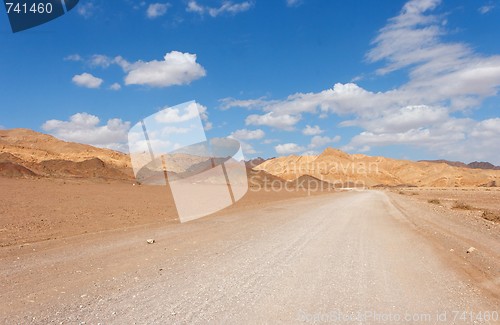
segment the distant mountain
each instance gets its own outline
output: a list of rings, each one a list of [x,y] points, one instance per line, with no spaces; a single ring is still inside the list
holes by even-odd
[[[469,168],[468,165],[462,162],[456,161],[450,161],[442,159],[438,160],[419,160],[418,162],[438,163],[442,163],[455,167]]]
[[[469,168],[483,169],[487,169],[500,170],[500,166],[496,166],[488,162],[480,162],[474,161],[476,162],[469,163],[467,166],[471,167]]]
[[[123,153],[82,144],[62,141],[54,137],[27,129],[13,129],[9,130],[0,130],[0,176],[28,178],[39,177],[120,180],[133,180],[130,157]]]
[[[9,130],[0,130],[0,177],[21,178],[37,178],[41,177],[67,179],[136,181],[133,173],[130,156],[123,153],[82,144],[63,141],[52,136],[40,133],[27,129],[13,129]],[[173,180],[210,169],[213,163],[219,164],[218,160],[213,160],[202,157],[179,153],[169,155],[168,164],[169,180]],[[286,181],[262,171],[254,171],[251,166],[256,166],[264,162],[264,158],[257,158],[246,162],[250,186],[255,187],[281,186]],[[150,184],[165,184],[165,177],[160,164],[152,164],[152,166],[146,166],[141,171],[141,179],[147,179]]]
[[[500,166],[496,166],[488,162],[477,162],[477,161],[466,164],[462,162],[451,161],[445,160],[420,160],[420,162],[442,163],[448,164],[448,165],[456,167],[470,168],[477,169],[479,169],[500,170]]]
[[[257,166],[261,164],[267,160],[268,159],[265,159],[260,157],[245,161],[246,167],[248,168],[252,168]]]
[[[352,187],[365,186],[369,187],[382,186],[420,186],[443,187],[466,186],[495,186],[500,183],[500,171],[492,169],[474,169],[460,162],[450,163],[443,161],[437,162],[400,160],[381,157],[373,157],[360,154],[351,155],[340,150],[328,147],[321,155],[277,157],[266,161],[253,169],[261,170],[287,181],[295,180],[305,175],[311,176],[331,184],[336,187]]]
[[[392,159],[381,157],[372,157],[360,154],[351,155],[334,148],[328,148],[318,156],[291,156],[268,159],[258,158],[246,162],[250,187],[293,185],[304,188],[315,186],[325,187],[327,181],[333,187],[382,186],[496,186],[500,183],[500,168],[488,163],[476,162],[467,165],[459,162],[439,161],[413,161]],[[101,179],[108,180],[135,181],[129,155],[119,152],[76,143],[66,142],[48,135],[25,129],[0,130],[0,177],[32,178],[41,177],[92,180]],[[204,157],[176,154],[171,157],[168,169],[172,177],[188,172],[192,173],[209,168]],[[155,170],[151,170],[153,176],[159,173]]]

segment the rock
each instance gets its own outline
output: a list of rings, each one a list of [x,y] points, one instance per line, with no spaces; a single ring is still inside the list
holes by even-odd
[[[465,252],[469,254],[470,253],[474,252],[476,249],[473,247],[471,247]]]
[[[450,249],[450,252],[454,252],[454,249]]]
[[[145,241],[149,244],[154,244],[155,242],[155,240],[153,239],[148,239]]]

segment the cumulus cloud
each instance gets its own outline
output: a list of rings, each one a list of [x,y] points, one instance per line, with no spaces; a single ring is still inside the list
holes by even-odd
[[[99,88],[103,82],[103,79],[96,77],[89,73],[81,73],[83,74],[73,76],[72,80],[74,84],[81,87],[90,88]]]
[[[275,139],[271,138],[272,139],[266,139],[262,141],[262,144],[270,144],[274,143],[279,142],[279,139]]]
[[[77,6],[77,13],[83,17],[87,19],[93,16],[96,10],[97,10],[97,6],[91,1],[87,1],[87,2],[82,3]]]
[[[126,70],[127,74],[125,80],[125,85],[148,85],[154,87],[166,87],[174,85],[185,85],[206,75],[206,71],[200,64],[196,62],[197,58],[196,54],[185,53],[173,51],[166,54],[161,62],[156,60],[146,62],[140,61],[130,64],[123,60],[119,61],[121,66]]]
[[[369,131],[378,133],[397,132],[431,126],[437,123],[441,123],[449,119],[448,112],[445,108],[439,107],[432,107],[424,105],[418,105],[416,106],[408,106],[397,109],[388,109],[380,112],[379,116],[367,117],[360,117],[355,120],[348,120],[340,123],[341,126],[360,126]]]
[[[116,91],[121,89],[121,85],[118,83],[114,83],[109,87],[111,90],[115,90]]]
[[[324,132],[324,130],[323,130],[317,125],[313,126],[307,125],[306,126],[302,131],[302,134],[310,136],[313,135],[318,135]]]
[[[293,115],[287,114],[279,115],[272,113],[274,112],[270,112],[263,115],[259,115],[255,114],[249,115],[245,120],[246,125],[259,125],[272,127],[280,129],[288,130],[292,130],[295,124],[299,122],[302,116],[298,115]]]
[[[188,105],[184,107],[180,108],[174,107],[164,107],[159,113],[155,114],[155,120],[162,123],[169,123],[169,124],[185,122],[196,118],[199,116],[206,119],[206,107],[197,103],[193,102]]]
[[[253,145],[241,140],[239,140],[242,150],[244,155],[248,155],[252,156],[256,154],[260,153],[260,151],[256,150]]]
[[[250,109],[255,109],[263,106],[269,104],[269,101],[265,100],[265,98],[263,97],[257,99],[241,100],[228,97],[229,98],[224,98],[219,100],[221,103],[221,109],[225,110],[236,107]]]
[[[500,162],[500,158],[497,153],[500,151],[500,144],[497,140],[500,136],[500,118],[496,118],[479,121],[468,118],[449,118],[444,122],[426,127],[416,128],[394,132],[378,132],[364,131],[352,138],[350,143],[343,149],[350,150],[354,150],[357,148],[370,148],[379,146],[402,145],[409,145],[429,150],[439,157],[447,159],[460,160],[467,162],[475,160],[486,160],[498,165]]]
[[[147,17],[151,19],[152,19],[165,15],[170,5],[167,3],[153,3],[148,6],[148,7],[146,11]]]
[[[165,107],[161,109],[162,110],[155,115],[155,120],[163,124],[173,124],[182,123],[199,118],[201,119],[205,132],[213,128],[213,124],[209,121],[207,107],[195,102],[193,102],[188,105],[181,107]]]
[[[355,126],[364,129],[344,147],[357,151],[365,151],[374,146],[403,144],[413,146],[422,146],[441,156],[449,153],[449,158],[465,160],[486,157],[498,163],[500,158],[491,153],[500,151],[500,141],[495,143],[479,137],[479,131],[497,123],[489,120],[480,121],[459,117],[479,108],[486,98],[497,96],[500,88],[500,55],[484,55],[475,51],[473,47],[466,43],[443,41],[448,32],[441,15],[434,13],[440,6],[441,0],[411,0],[406,3],[399,14],[388,20],[386,25],[379,30],[365,59],[370,63],[378,63],[381,67],[376,70],[376,75],[385,75],[400,70],[408,73],[408,80],[395,88],[377,92],[365,89],[354,83],[336,83],[333,87],[317,92],[291,94],[282,100],[248,99],[241,102],[242,106],[262,111],[264,113],[249,115],[246,120],[247,125],[264,125],[275,128],[291,130],[303,115],[325,117],[331,114],[348,118],[339,124],[344,127]],[[237,98],[227,102],[238,104]],[[490,146],[480,145],[480,139]]]
[[[239,3],[234,3],[231,1],[225,1],[218,7],[212,7],[200,5],[200,4],[193,0],[192,0],[187,3],[186,11],[196,13],[201,15],[208,14],[212,17],[216,17],[222,14],[226,13],[234,15],[238,13],[248,11],[252,6],[252,2],[246,1]]]
[[[105,125],[100,125],[100,119],[96,116],[84,112],[72,115],[68,121],[56,120],[55,119],[46,121],[42,126],[43,130],[63,140],[68,141],[81,143],[118,150],[126,151],[127,134],[130,127],[130,123],[117,118],[109,119]]]
[[[101,54],[95,54],[85,59],[78,55],[67,56],[64,60],[83,61],[92,68],[99,67],[105,69],[112,65],[118,65],[126,73],[125,78],[125,85],[146,85],[154,87],[167,87],[175,85],[184,85],[189,84],[193,81],[206,76],[206,70],[198,63],[196,54],[173,51],[165,54],[163,60],[142,61],[130,62],[121,56],[112,57]],[[84,75],[88,78],[90,74],[86,73]]]
[[[494,6],[492,5],[483,5],[485,6],[481,6],[478,10],[481,14],[485,14],[489,12],[493,9],[494,9]]]
[[[204,7],[200,5],[195,1],[189,1],[187,5],[186,11],[200,14],[204,14],[205,12],[205,7]]]
[[[75,61],[73,62],[83,61],[83,58],[78,54],[74,54],[66,56],[63,60],[66,61]]]
[[[213,129],[213,123],[209,121],[204,121],[203,123],[204,129],[205,131],[209,131]]]
[[[105,55],[100,54],[96,54],[91,56],[88,62],[92,67],[99,67],[106,68],[110,66],[113,62],[113,60],[107,56]]]
[[[301,5],[302,4],[302,0],[286,0],[286,5],[289,7],[296,7]]]
[[[282,155],[287,155],[296,153],[301,152],[305,150],[305,148],[295,143],[286,143],[284,144],[280,144],[274,147],[277,154]]]
[[[340,141],[341,137],[339,136],[331,137],[325,136],[321,136],[317,135],[312,138],[308,148],[313,149],[326,146],[336,142]]]
[[[240,129],[231,133],[231,137],[233,137],[240,140],[254,140],[261,139],[265,136],[265,132],[263,130],[259,129],[253,130],[244,129]]]

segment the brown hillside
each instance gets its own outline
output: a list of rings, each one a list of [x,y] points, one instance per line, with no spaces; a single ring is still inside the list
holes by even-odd
[[[37,175],[36,174],[27,168],[21,165],[11,162],[0,161],[0,176],[4,177],[21,178],[29,178],[34,177]]]
[[[480,186],[484,184],[498,184],[500,180],[500,171],[494,170],[464,168],[451,166],[445,163],[425,162],[417,162],[406,160],[399,160],[380,157],[375,157],[358,154],[350,155],[337,149],[329,148],[317,156],[290,156],[271,159],[254,168],[258,170],[262,170],[286,180],[293,180],[304,175],[309,175],[338,186],[346,187],[359,186],[363,185],[369,187],[380,185],[389,186],[407,185],[441,187],[468,186]]]
[[[62,141],[52,136],[25,129],[14,129],[10,130],[0,130],[0,160],[3,164],[0,175],[6,177],[32,177],[37,176],[59,178],[79,178],[127,180],[133,180],[130,158],[127,154],[107,149],[98,148],[88,145]]]

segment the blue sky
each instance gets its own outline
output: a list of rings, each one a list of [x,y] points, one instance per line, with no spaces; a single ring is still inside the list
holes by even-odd
[[[500,82],[500,1],[455,0],[371,1],[282,0],[268,1],[131,1],[81,0],[76,8],[58,19],[24,32],[12,34],[5,12],[0,15],[0,87],[1,105],[0,126],[4,128],[24,127],[51,134],[66,140],[125,150],[128,129],[138,121],[165,108],[195,99],[205,111],[203,117],[208,137],[232,136],[241,140],[246,157],[320,153],[328,145],[350,152],[413,159],[487,160],[500,165],[500,125],[498,93]]]

